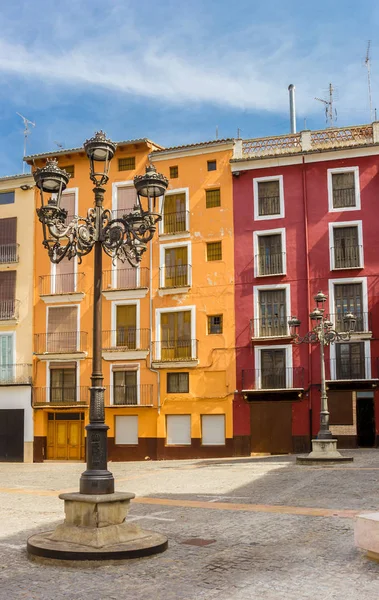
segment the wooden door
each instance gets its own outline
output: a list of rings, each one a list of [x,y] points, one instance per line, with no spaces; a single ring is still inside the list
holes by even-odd
[[[67,441],[68,459],[71,460],[80,460],[82,456],[81,457],[82,437],[82,423],[79,421],[67,421],[67,430],[68,437]]]
[[[292,402],[275,402],[263,401],[251,404],[250,414],[251,416],[251,451],[264,453],[279,454],[291,453],[293,449],[292,444]]]
[[[55,421],[55,457],[57,460],[61,459],[65,460],[68,458],[67,454],[68,454],[67,450],[68,426],[67,421]]]
[[[81,460],[84,456],[84,436],[83,421],[79,420],[52,420],[48,422],[47,445],[47,459],[54,460]]]

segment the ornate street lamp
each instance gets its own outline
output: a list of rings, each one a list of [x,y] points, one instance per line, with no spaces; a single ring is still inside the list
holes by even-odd
[[[309,316],[314,326],[311,331],[307,332],[304,337],[301,337],[298,332],[301,322],[297,317],[292,317],[288,322],[290,333],[295,344],[300,344],[304,343],[320,345],[321,375],[321,395],[320,428],[316,438],[312,440],[312,452],[306,457],[299,458],[297,462],[323,462],[333,460],[353,460],[346,457],[342,457],[337,450],[337,441],[334,439],[329,427],[329,420],[328,401],[326,388],[325,365],[324,349],[326,345],[329,345],[339,341],[349,340],[355,329],[356,320],[353,314],[349,313],[345,314],[343,318],[344,326],[344,332],[337,332],[332,322],[326,318],[324,306],[328,297],[320,291],[314,297],[316,304],[316,308],[311,312]]]
[[[164,196],[169,180],[157,172],[152,165],[147,166],[145,175],[135,177],[134,184],[137,194],[137,201],[132,212],[113,219],[111,211],[103,207],[104,196],[111,162],[117,147],[101,130],[83,144],[90,164],[90,178],[94,185],[94,206],[88,209],[86,217],[76,216],[67,224],[67,211],[60,207],[62,194],[69,180],[69,173],[59,168],[56,159],[47,160],[46,166],[35,171],[34,178],[41,195],[41,206],[36,210],[43,227],[44,245],[47,249],[51,263],[58,263],[66,257],[70,260],[76,256],[79,262],[94,248],[93,347],[89,423],[86,427],[87,435],[86,451],[87,468],[80,478],[80,493],[72,500],[77,503],[85,502],[84,498],[93,497],[92,505],[97,502],[94,498],[107,495],[107,503],[115,502],[114,477],[107,467],[107,433],[108,427],[105,423],[104,394],[101,346],[102,324],[101,294],[102,288],[102,251],[114,260],[127,261],[134,267],[138,267],[148,243],[153,237],[161,215],[151,211],[156,198]],[[35,546],[28,542],[29,552],[42,554],[41,550],[35,551]],[[129,493],[121,502],[129,502],[134,495]],[[164,550],[161,539],[160,551]],[[146,207],[142,205],[147,198]],[[134,552],[133,556],[142,555]],[[46,194],[50,196],[46,202]]]

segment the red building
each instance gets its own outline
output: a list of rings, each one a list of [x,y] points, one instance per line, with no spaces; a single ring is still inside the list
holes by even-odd
[[[318,433],[320,404],[320,345],[294,345],[289,334],[288,319],[293,314],[301,320],[300,335],[304,335],[312,326],[308,317],[315,304],[312,297],[321,289],[328,297],[326,310],[337,331],[343,330],[343,315],[350,311],[357,317],[356,330],[349,341],[334,343],[327,348],[325,356],[331,430],[342,448],[377,445],[379,432],[378,358],[379,354],[379,232],[379,122],[367,126],[323,130],[268,138],[238,141],[231,164],[234,177],[235,294],[237,365],[237,389],[234,405],[234,435],[250,438],[251,452],[307,452],[310,448],[310,438]]]

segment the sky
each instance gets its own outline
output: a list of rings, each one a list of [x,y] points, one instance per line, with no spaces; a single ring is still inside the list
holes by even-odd
[[[379,43],[375,36],[379,26],[379,3],[375,0],[267,0],[263,2],[256,0],[132,0],[0,0],[0,176],[21,173],[24,141],[21,114],[35,123],[27,140],[27,154],[81,146],[97,129],[102,129],[115,141],[146,137],[165,147],[214,139],[232,137],[252,138],[289,133],[288,84],[296,84],[297,129],[322,129],[326,126],[324,107],[315,97],[326,98],[329,82],[336,88],[334,105],[337,111],[337,127],[371,122],[365,61],[368,40],[371,40],[371,66],[372,108],[379,107]]]

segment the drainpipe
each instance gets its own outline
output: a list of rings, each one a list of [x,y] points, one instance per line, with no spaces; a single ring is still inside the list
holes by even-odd
[[[302,180],[303,190],[304,212],[304,228],[305,246],[306,268],[307,296],[307,315],[309,315],[311,311],[310,304],[310,284],[309,275],[310,271],[309,258],[309,242],[308,219],[308,209],[307,186],[306,167],[305,158],[303,154],[302,159]],[[311,344],[306,344],[308,351],[308,367],[309,379],[308,383],[309,395],[308,401],[309,415],[309,425],[310,445],[312,438],[312,381],[313,380],[312,375]]]
[[[149,370],[157,375],[157,414],[160,415],[161,402],[160,389],[160,371],[152,368],[153,345],[152,341],[153,321],[153,256],[153,245],[151,242],[149,249],[149,314],[149,321],[151,333],[150,338],[150,363]],[[151,199],[150,201],[149,211],[152,212]]]

